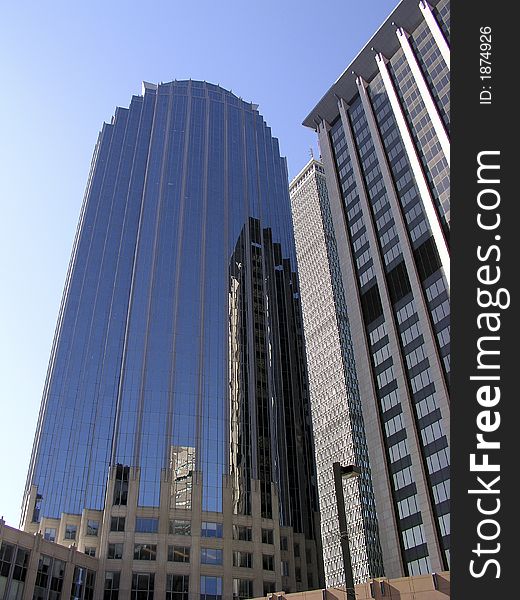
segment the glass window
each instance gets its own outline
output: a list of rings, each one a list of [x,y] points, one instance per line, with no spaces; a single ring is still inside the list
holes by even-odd
[[[57,532],[56,528],[51,528],[49,527],[44,529],[44,539],[53,542],[56,540],[56,534]]]
[[[200,600],[222,600],[222,577],[201,576],[200,581]]]
[[[105,571],[105,576],[104,593],[103,600],[118,600],[119,596],[120,572]]]
[[[294,546],[294,556],[297,557],[295,558],[300,557],[300,545],[297,543],[295,543]]]
[[[166,593],[166,600],[189,600],[189,575],[178,575],[169,573],[167,574]]]
[[[288,577],[289,575],[289,562],[286,560],[282,560],[281,563],[281,572],[282,576],[284,576]]]
[[[95,557],[96,555],[96,548],[91,546],[85,546],[84,551],[85,554],[91,556]]]
[[[39,559],[35,584],[35,592],[34,594],[35,598],[46,598],[46,592],[49,584],[52,566],[52,557],[42,554]],[[3,597],[2,591],[2,587],[0,584],[0,597]]]
[[[252,553],[240,551],[233,551],[233,566],[238,567],[252,568],[253,562],[253,557]]]
[[[175,535],[182,535],[191,536],[191,523],[189,520],[175,519],[169,521],[169,533]]]
[[[50,593],[49,600],[59,600],[63,584],[66,562],[56,559],[54,559],[54,564],[53,564],[51,581],[50,586],[51,591]]]
[[[252,528],[249,526],[233,525],[233,539],[238,540],[248,541],[252,541]]]
[[[129,474],[129,467],[118,464],[116,468],[116,477],[115,481],[114,490],[113,505],[126,505],[127,503],[128,490]]]
[[[267,544],[272,544],[274,543],[273,539],[273,530],[271,529],[262,529],[262,543]]]
[[[155,561],[157,552],[157,546],[154,544],[134,544],[134,560],[140,560]]]
[[[280,546],[281,550],[285,551],[288,550],[288,538],[285,536],[281,536],[280,541]]]
[[[201,564],[222,565],[223,561],[223,552],[221,549],[207,548],[201,548]]]
[[[87,520],[87,524],[86,535],[89,536],[98,536],[99,528],[99,521],[90,519]]]
[[[190,547],[186,546],[168,545],[168,561],[179,562],[187,563],[190,562]]]
[[[76,539],[77,527],[75,524],[66,524],[65,528],[64,539],[74,540]]]
[[[95,583],[95,572],[85,568],[76,566],[74,570],[70,600],[89,600],[93,599]]]
[[[132,573],[132,581],[131,600],[153,600],[154,596],[154,573]]]
[[[112,516],[111,518],[110,531],[112,531],[121,532],[125,530],[125,517],[123,516]]]
[[[276,592],[275,587],[275,582],[273,581],[264,581],[263,586],[263,595],[266,596],[269,594]]]
[[[108,559],[122,559],[123,555],[123,543],[109,543],[108,545],[107,556]]]
[[[233,598],[240,600],[246,600],[253,597],[253,581],[249,579],[233,579]]]
[[[263,570],[274,571],[274,556],[272,555],[266,555],[264,554],[262,558],[263,568]]]
[[[135,531],[141,533],[157,533],[158,529],[158,518],[152,518],[136,517],[136,524]]]
[[[216,522],[202,522],[201,533],[202,537],[210,537],[223,538],[223,524]]]

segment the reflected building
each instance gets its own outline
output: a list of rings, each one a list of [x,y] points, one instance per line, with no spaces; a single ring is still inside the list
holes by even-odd
[[[319,215],[327,237],[331,229],[336,251],[329,273],[341,279],[350,334],[346,345],[356,369],[385,573],[390,578],[448,570],[450,558],[449,376],[450,372],[450,271],[449,252],[450,206],[449,184],[450,168],[450,9],[449,0],[403,0],[309,114],[303,123],[318,133],[327,188],[328,214]],[[299,220],[295,224],[297,240],[301,240],[298,256],[304,314],[308,314],[316,295],[303,280],[312,267],[315,256],[309,254],[307,211],[319,210],[316,199],[294,198]],[[337,321],[330,330],[342,329],[343,305],[336,303]],[[321,447],[320,434],[329,439],[329,432],[315,432],[315,447]],[[321,347],[316,332],[310,332],[313,345]],[[308,361],[311,383],[316,366]],[[323,318],[311,314],[310,322]],[[329,251],[322,240],[322,252]]]
[[[316,487],[302,329],[285,159],[256,106],[215,85],[191,80],[143,86],[143,94],[132,98],[129,108],[117,108],[111,123],[104,124],[96,145],[58,321],[29,470],[22,515],[23,528],[98,557],[107,597],[230,598],[250,598],[278,590],[297,591],[322,585]]]

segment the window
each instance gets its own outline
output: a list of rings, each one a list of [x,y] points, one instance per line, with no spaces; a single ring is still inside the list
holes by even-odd
[[[223,561],[223,552],[221,549],[207,548],[201,548],[201,564],[222,565]]]
[[[44,533],[44,539],[53,542],[56,540],[56,532],[57,532],[56,528],[52,528],[48,527],[50,528],[45,528]]]
[[[153,600],[154,596],[154,573],[132,573],[132,579],[131,600]]]
[[[178,546],[168,545],[168,561],[179,562],[187,563],[190,562],[190,546]]]
[[[262,543],[267,544],[272,544],[274,543],[273,538],[273,530],[271,529],[262,529]]]
[[[285,536],[281,536],[280,541],[280,549],[283,551],[287,551],[288,549],[288,538]]]
[[[295,578],[297,582],[301,582],[302,580],[301,572],[301,568],[297,566],[295,568]]]
[[[136,522],[135,531],[141,533],[157,533],[158,529],[158,518],[149,518],[137,517]]]
[[[252,541],[252,528],[249,526],[233,525],[233,539],[237,540],[248,541]]]
[[[253,597],[253,581],[248,579],[233,579],[233,598],[239,600],[246,600]]]
[[[120,572],[116,572],[106,571],[105,576],[104,593],[103,600],[118,600],[119,596]]]
[[[92,600],[94,596],[95,576],[95,572],[85,568],[76,566],[74,570],[70,600]]]
[[[237,551],[233,551],[233,566],[237,567],[252,568],[253,562],[253,556],[250,552]]]
[[[88,519],[87,522],[86,536],[98,536],[99,528],[99,521],[95,520]]]
[[[108,545],[107,558],[110,559],[122,559],[123,555],[123,543],[109,543]]]
[[[274,556],[272,555],[266,555],[264,554],[262,558],[263,568],[263,570],[274,571]]]
[[[126,505],[127,503],[128,490],[129,474],[129,467],[118,464],[116,468],[116,474],[114,488],[113,505]]]
[[[125,529],[125,517],[123,516],[112,516],[111,519],[110,527],[110,531],[123,532]]]
[[[273,581],[264,581],[263,586],[263,595],[266,596],[269,594],[276,592],[275,587],[275,582]]]
[[[96,555],[96,548],[91,546],[85,546],[84,551],[85,554],[90,556],[95,557]]]
[[[134,560],[140,560],[155,561],[157,552],[157,546],[154,544],[134,544]]]
[[[189,600],[189,575],[178,575],[169,573],[167,574],[166,591],[166,600]]]
[[[41,554],[39,559],[35,584],[35,592],[34,594],[35,598],[46,598],[46,593],[48,586],[51,573],[52,561],[52,557]],[[0,584],[0,597],[3,597],[2,592],[3,588]]]
[[[202,522],[201,533],[202,537],[208,537],[223,538],[223,527],[222,523],[212,522]]]
[[[64,539],[75,540],[77,531],[77,526],[73,524],[66,524],[65,528]]]
[[[200,600],[222,600],[222,577],[201,576],[200,581]]]
[[[169,533],[175,535],[182,535],[191,536],[191,522],[188,520],[175,519],[169,521]]]
[[[289,575],[289,562],[286,560],[282,560],[281,563],[281,572],[282,576],[288,577]]]
[[[300,557],[300,545],[297,543],[295,543],[294,546],[294,555],[296,558]]]

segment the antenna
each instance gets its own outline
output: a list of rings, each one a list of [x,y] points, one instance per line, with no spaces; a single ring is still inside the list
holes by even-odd
[[[314,155],[312,145],[309,149],[309,153],[312,160],[314,157]]]

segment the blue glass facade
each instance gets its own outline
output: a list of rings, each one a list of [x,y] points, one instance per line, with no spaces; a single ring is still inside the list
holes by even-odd
[[[170,507],[190,509],[191,479],[196,473],[202,480],[202,511],[222,512],[224,477],[232,478],[234,513],[251,515],[251,480],[260,481],[262,517],[273,518],[272,482],[276,487],[280,524],[314,537],[312,514],[316,509],[305,365],[285,158],[280,157],[278,143],[255,106],[212,84],[190,80],[154,85],[144,84],[143,95],[133,97],[129,108],[118,108],[110,124],[104,124],[97,142],[57,326],[28,477],[24,521],[57,518],[63,513],[80,514],[84,508],[104,510],[109,467],[117,467],[114,503],[126,504],[128,468],[139,469],[138,506],[158,507],[165,472],[174,472]],[[36,506],[28,501],[33,489],[37,494]]]

